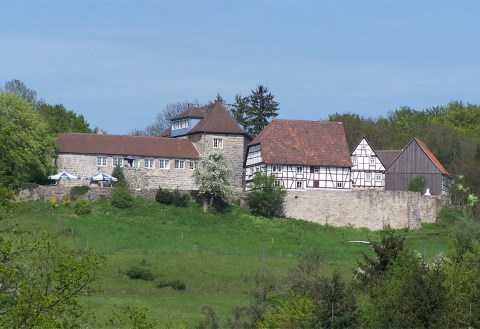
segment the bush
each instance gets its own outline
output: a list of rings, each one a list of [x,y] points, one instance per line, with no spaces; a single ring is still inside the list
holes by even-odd
[[[131,279],[139,279],[147,281],[152,281],[154,280],[154,276],[151,272],[150,270],[142,268],[136,267],[134,266],[127,270],[126,275]]]
[[[113,190],[111,198],[111,205],[117,208],[124,209],[132,207],[134,204],[134,199],[132,194],[129,188],[125,186],[120,186],[122,187],[117,187],[113,188]]]
[[[83,215],[91,213],[92,208],[92,204],[87,200],[79,200],[75,203],[74,210],[75,214],[79,215]]]
[[[186,285],[183,281],[176,279],[171,281],[167,281],[163,279],[158,282],[156,286],[159,289],[165,288],[170,286],[172,288],[178,291],[181,291],[186,289]]]
[[[170,283],[167,281],[163,279],[164,280],[160,280],[157,284],[156,287],[159,289],[165,288],[170,286]]]
[[[415,192],[423,193],[426,185],[427,183],[427,179],[425,176],[421,175],[417,176],[410,181],[408,185],[408,191]]]
[[[116,178],[117,180],[116,182],[112,182],[112,186],[117,187],[123,186],[127,186],[127,182],[124,175],[122,167],[118,166],[115,166],[115,167],[111,175],[111,176]]]
[[[166,189],[159,188],[156,193],[155,198],[156,201],[162,204],[170,205],[174,205],[178,207],[188,207],[190,203],[191,200],[189,195],[180,193],[178,190],[171,191]]]
[[[71,188],[70,193],[70,197],[72,201],[76,200],[80,197],[86,194],[89,190],[89,186],[75,186]]]
[[[258,215],[266,217],[272,217],[283,210],[284,198],[286,193],[283,187],[274,185],[276,176],[259,173],[257,173],[254,178],[253,183],[253,190],[248,197],[248,202],[252,212],[254,215]]]

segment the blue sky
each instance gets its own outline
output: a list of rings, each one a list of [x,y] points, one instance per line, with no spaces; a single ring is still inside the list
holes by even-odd
[[[247,95],[259,84],[267,86],[280,104],[279,118],[314,120],[325,119],[330,114],[352,112],[368,117],[378,117],[404,105],[417,109],[447,104],[451,99],[480,105],[480,1],[4,1],[0,1],[0,82],[19,78],[50,104],[61,103],[71,110],[84,115],[92,128],[96,126],[115,134],[124,134],[152,123],[156,114],[168,104],[186,100],[207,103],[219,93],[231,104],[236,94]]]

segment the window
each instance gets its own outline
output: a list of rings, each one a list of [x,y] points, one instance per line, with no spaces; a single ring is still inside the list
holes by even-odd
[[[219,138],[214,138],[213,141],[213,148],[223,148],[223,139]]]
[[[375,157],[370,157],[370,165],[375,165],[376,159],[375,161]]]
[[[319,167],[314,167],[314,172],[317,173],[319,172]]]
[[[197,162],[197,161],[190,160],[189,165],[189,169],[193,170],[193,169],[197,168],[198,163]]]
[[[175,160],[175,169],[184,169],[184,160]]]
[[[169,160],[167,159],[160,159],[159,162],[159,168],[162,169],[169,169]]]
[[[118,167],[116,166],[123,167],[123,157],[113,157],[112,162],[113,167]]]
[[[107,166],[107,157],[105,156],[97,156],[97,166]]]
[[[189,127],[189,119],[183,119],[181,120],[177,120],[172,123],[172,130],[175,130],[187,128]]]
[[[134,168],[139,168],[140,166],[140,162],[138,158],[134,159],[133,158],[131,165]]]
[[[371,181],[372,179],[372,174],[370,173],[365,173],[365,180],[367,181]]]
[[[274,182],[274,186],[276,187],[280,187],[280,181],[276,180]]]
[[[296,169],[297,173],[303,173],[303,167],[299,166],[298,165]]]
[[[352,163],[355,167],[357,164],[357,157],[355,156],[353,156],[351,157]]]
[[[375,180],[378,181],[382,181],[382,174],[377,173],[376,175],[375,173]]]
[[[301,181],[297,181],[296,183],[296,187],[297,189],[301,189],[302,187],[302,182]]]
[[[366,145],[364,144],[362,144],[361,147],[361,149],[366,149]]]
[[[337,184],[337,188],[343,188],[343,182],[337,182],[336,186]]]
[[[147,168],[153,168],[155,167],[154,162],[155,160],[150,158],[146,158],[144,161],[144,167]]]

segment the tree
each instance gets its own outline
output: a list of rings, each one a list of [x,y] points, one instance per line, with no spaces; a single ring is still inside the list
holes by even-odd
[[[278,102],[274,101],[274,96],[269,92],[268,88],[262,85],[258,85],[256,90],[252,90],[252,94],[245,98],[238,95],[235,98],[235,104],[230,105],[232,106],[231,112],[234,118],[243,125],[248,134],[254,137],[258,135],[268,124],[271,119],[278,116],[279,104]]]
[[[198,101],[195,100],[194,102],[190,102],[186,101],[169,104],[168,103],[165,107],[161,112],[157,113],[155,119],[154,123],[150,125],[143,129],[134,129],[131,133],[131,135],[146,136],[161,136],[162,133],[171,126],[170,119],[174,117],[187,110],[193,106],[198,106]]]
[[[8,224],[7,220],[9,216],[5,209],[11,207],[14,199],[12,190],[1,187],[0,192],[0,321],[0,328],[52,328],[69,327],[74,328],[92,322],[91,313],[79,302],[79,297],[87,295],[96,277],[97,271],[104,260],[93,254],[85,254],[79,255],[61,246],[57,237],[44,232],[29,232],[21,230],[17,225]]]
[[[222,200],[231,193],[228,180],[230,176],[230,171],[225,162],[223,152],[214,151],[213,152],[205,153],[201,158],[197,167],[195,168],[193,176],[195,183],[199,188],[199,194],[204,197],[204,211],[207,211],[209,206],[210,206],[217,200]]]
[[[51,171],[53,166],[54,148],[55,139],[50,133],[43,117],[36,111],[32,108],[31,104],[12,93],[0,92],[0,169],[4,171],[5,178],[9,180],[11,185],[17,187],[26,182],[38,182],[46,179],[46,177]]]
[[[85,119],[83,115],[77,115],[75,112],[67,110],[62,104],[53,105],[45,104],[40,104],[37,108],[42,115],[45,119],[48,125],[50,132],[56,136],[59,132],[74,133],[91,133],[92,131],[89,126],[89,123]]]
[[[111,176],[116,178],[117,180],[116,182],[112,182],[112,186],[116,187],[119,186],[127,186],[128,184],[125,177],[122,167],[121,167],[117,165],[113,170]]]
[[[253,191],[248,196],[248,202],[253,214],[268,217],[272,217],[283,209],[284,198],[287,192],[280,185],[276,185],[276,176],[258,172],[254,175],[253,184]]]
[[[4,90],[7,92],[16,94],[18,96],[28,102],[34,107],[38,104],[43,102],[37,102],[37,92],[29,88],[20,80],[15,79],[13,80],[7,81],[5,84]]]
[[[267,312],[263,321],[262,321],[257,324],[257,328],[262,329],[270,329],[283,328],[287,329],[306,328],[313,328],[314,321],[313,320],[314,303],[306,296],[290,293],[286,301],[285,301],[273,311]]]

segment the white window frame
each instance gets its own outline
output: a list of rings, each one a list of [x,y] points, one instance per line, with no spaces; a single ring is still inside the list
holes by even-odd
[[[223,138],[213,138],[213,148],[215,148],[222,149],[223,147]]]
[[[117,159],[118,161],[119,159],[118,163],[119,167],[123,167],[123,157],[119,156],[113,156],[112,159],[112,167],[116,167],[118,165],[115,163]]]
[[[376,164],[376,160],[375,157],[370,157],[369,164],[371,165],[375,165]]]
[[[274,187],[280,187],[280,181],[279,180],[275,180],[274,183]]]
[[[145,158],[144,161],[144,167],[147,168],[151,169],[155,168],[155,159],[153,158]]]
[[[297,166],[296,171],[298,173],[303,173],[303,166]]]
[[[337,188],[343,188],[343,182],[337,182],[336,184]]]
[[[365,173],[365,181],[371,181],[372,179],[372,174],[370,173]]]
[[[296,189],[302,189],[303,187],[303,182],[301,181],[296,181]]]
[[[98,155],[100,156],[97,156],[97,167],[106,167],[107,165],[107,156],[102,155]]]
[[[356,166],[358,162],[357,161],[357,157],[355,156],[353,156],[351,157],[352,163],[355,167]]]
[[[375,181],[382,181],[382,174],[381,173],[377,173],[376,175],[375,173]]]
[[[197,167],[198,163],[198,162],[194,160],[190,160],[189,163],[189,168],[190,170],[194,170]]]
[[[177,169],[185,169],[185,160],[177,159],[175,159],[174,164],[174,168]]]
[[[317,166],[315,166],[314,169],[314,173],[319,173],[320,172],[320,168]]]
[[[159,159],[159,169],[169,169],[169,159]]]

